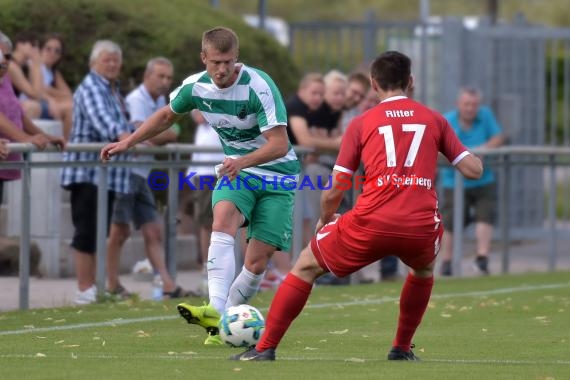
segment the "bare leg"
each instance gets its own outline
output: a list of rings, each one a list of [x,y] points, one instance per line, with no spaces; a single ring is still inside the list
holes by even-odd
[[[276,251],[272,257],[272,262],[275,268],[279,273],[282,277],[286,274],[291,270],[292,266],[291,259],[291,255],[287,252],[280,251]]]
[[[95,284],[95,267],[96,263],[95,259],[95,255],[73,249],[73,252],[75,264],[75,269],[78,283],[78,287],[80,291],[84,291],[91,287]]]
[[[314,230],[315,226],[312,219],[303,219],[303,246],[307,246],[309,243],[311,239],[314,234]]]
[[[275,250],[274,246],[268,244],[255,239],[251,239],[247,247],[244,263],[245,268],[251,272],[255,274],[262,274],[266,269],[269,261]]]
[[[488,256],[490,249],[493,232],[493,225],[483,222],[477,222],[475,228],[475,233],[477,241],[477,256]]]
[[[210,243],[210,239],[212,231],[211,227],[200,227],[199,237],[200,241],[200,252],[203,269],[204,267],[205,269],[208,256],[208,251]]]
[[[247,227],[241,227],[239,230],[239,240],[238,244],[239,244],[242,255],[245,258],[248,246],[247,237]]]
[[[168,272],[166,266],[162,243],[162,232],[159,224],[154,222],[144,224],[141,229],[144,238],[146,255],[154,268],[160,275],[162,279],[164,292],[172,292],[177,288],[176,284]]]
[[[124,244],[130,235],[130,226],[127,224],[122,224],[112,223],[110,229],[109,236],[107,242],[107,257],[106,261],[108,290],[114,290],[118,288],[120,284],[119,277],[119,266],[121,250]]]
[[[453,256],[453,235],[451,232],[445,231],[443,235],[440,252],[441,259],[444,261],[451,261]]]

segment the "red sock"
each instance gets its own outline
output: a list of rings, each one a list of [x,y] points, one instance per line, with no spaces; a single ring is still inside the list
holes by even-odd
[[[266,326],[262,337],[256,346],[257,351],[261,352],[269,348],[276,348],[292,322],[300,313],[304,307],[312,289],[312,285],[289,273],[278,289],[271,304],[266,320]]]
[[[416,277],[411,273],[409,273],[404,284],[400,297],[400,311],[396,336],[393,342],[393,346],[398,348],[406,352],[410,350],[412,339],[418,327],[427,308],[434,282],[433,276],[429,278],[422,278]]]

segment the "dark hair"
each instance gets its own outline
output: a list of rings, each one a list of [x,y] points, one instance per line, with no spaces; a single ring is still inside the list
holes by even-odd
[[[39,44],[39,38],[37,33],[30,31],[24,31],[26,32],[21,32],[17,34],[14,38],[14,46],[16,46],[20,43],[30,43],[33,45],[38,46]]]
[[[401,90],[406,91],[410,80],[411,72],[411,61],[409,57],[397,51],[388,51],[379,55],[373,62],[370,69],[372,79],[376,82],[381,89],[385,91],[401,89]]]
[[[210,46],[214,48],[222,53],[226,53],[231,51],[239,49],[239,41],[237,36],[235,32],[229,28],[221,27],[215,27],[215,28],[208,30],[203,33],[202,40],[202,51],[206,52],[207,47]]]
[[[49,40],[55,40],[59,42],[61,47],[61,51],[59,60],[55,63],[52,69],[55,70],[57,69],[63,59],[65,51],[65,44],[62,35],[61,35],[57,33],[49,33],[44,36],[41,40],[40,47],[42,50]]]
[[[370,87],[370,82],[368,76],[363,72],[359,71],[355,71],[349,75],[348,80],[350,82],[354,82],[352,81],[359,82],[366,90],[367,92]]]

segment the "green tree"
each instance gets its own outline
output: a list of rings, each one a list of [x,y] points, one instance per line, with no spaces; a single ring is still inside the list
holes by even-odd
[[[66,51],[61,70],[72,87],[76,86],[88,71],[88,57],[94,42],[99,39],[110,39],[118,43],[123,50],[123,61],[122,82],[126,91],[142,80],[142,75],[147,59],[160,55],[172,60],[175,67],[175,84],[179,82],[188,75],[204,69],[199,57],[202,31],[220,25],[234,29],[240,37],[240,57],[246,64],[263,69],[271,75],[286,96],[295,90],[299,76],[299,72],[285,49],[265,33],[247,26],[239,16],[214,9],[206,2],[198,0],[172,0],[168,1],[146,0],[52,0],[39,3],[34,0],[0,0],[0,29],[12,38],[20,31],[34,31],[39,33],[56,32],[63,34],[66,45]]]

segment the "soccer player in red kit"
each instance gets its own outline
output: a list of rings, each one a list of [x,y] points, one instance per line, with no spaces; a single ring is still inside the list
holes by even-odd
[[[267,315],[265,332],[256,346],[230,358],[236,360],[275,360],[275,350],[292,322],[302,310],[310,294],[314,281],[329,271],[340,278],[388,255],[395,255],[411,268],[400,295],[400,311],[396,335],[387,360],[419,360],[411,350],[413,336],[421,321],[429,301],[433,285],[433,270],[443,230],[440,220],[435,183],[438,153],[442,153],[466,178],[477,179],[482,173],[482,162],[464,147],[449,124],[440,114],[405,96],[406,90],[412,83],[410,58],[398,52],[388,51],[375,58],[370,70],[371,83],[382,102],[353,120],[344,135],[341,147],[332,175],[332,186],[321,194],[321,216],[316,227],[316,235],[301,253],[293,268],[277,291]],[[354,208],[342,215],[335,213],[343,196],[344,186],[339,185],[357,170],[362,161],[367,179]]]

